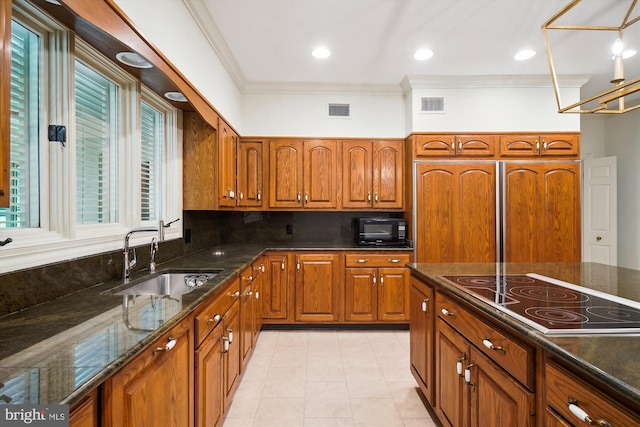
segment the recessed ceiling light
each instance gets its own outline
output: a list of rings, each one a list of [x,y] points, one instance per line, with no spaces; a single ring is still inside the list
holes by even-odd
[[[421,48],[416,51],[413,55],[414,60],[422,61],[426,60],[432,57],[433,56],[433,52],[429,49],[425,48]]]
[[[325,47],[321,46],[316,48],[312,51],[312,55],[316,58],[323,59],[328,58],[331,54],[331,52]]]
[[[151,68],[154,66],[143,57],[137,53],[133,52],[121,52],[116,55],[116,59],[122,63],[129,66],[137,68]]]
[[[536,51],[529,49],[526,49],[519,51],[514,57],[515,60],[520,61],[526,60],[531,58],[536,55]]]
[[[187,98],[180,92],[174,91],[170,92],[166,92],[164,95],[167,99],[178,102],[188,102]]]

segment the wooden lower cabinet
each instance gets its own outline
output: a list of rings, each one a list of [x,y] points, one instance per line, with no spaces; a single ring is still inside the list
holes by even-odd
[[[192,326],[193,318],[187,317],[162,336],[110,378],[103,385],[102,427],[189,427],[194,425],[193,397],[194,393],[193,361],[194,347]]]
[[[345,281],[345,310],[345,321],[350,322],[395,321],[408,321],[408,299],[406,295],[408,288],[407,283],[408,273],[405,267],[389,267],[387,268],[346,268]]]
[[[429,403],[433,406],[435,393],[434,366],[434,338],[435,334],[434,311],[434,292],[432,287],[412,277],[410,291],[410,369],[419,386]]]
[[[99,406],[97,389],[92,391],[89,395],[84,398],[72,408],[69,417],[69,427],[96,427],[99,425],[98,420],[98,408]]]
[[[274,323],[272,322],[287,323],[289,320],[289,284],[290,279],[289,264],[290,264],[288,252],[278,252],[264,255],[264,265],[265,269],[262,281],[262,314],[264,323]]]
[[[240,303],[237,299],[225,314],[222,321],[223,332],[222,330],[223,355],[222,359],[223,369],[223,406],[225,413],[230,405],[232,396],[239,383],[240,375],[241,352],[240,321]]]
[[[438,318],[436,344],[437,348],[436,365],[437,385],[435,410],[444,426],[535,426],[535,396],[516,381],[505,371],[473,346],[461,335],[443,321]]]
[[[222,322],[218,324],[196,351],[195,356],[195,393],[196,397],[195,402],[196,406],[195,419],[196,427],[217,427],[222,425],[223,417],[223,344],[222,337],[223,327]]]
[[[309,322],[313,323],[324,322],[337,322],[340,318],[340,303],[342,295],[340,284],[340,256],[336,253],[316,253],[310,254],[300,253],[295,255],[295,287],[294,294],[295,306],[294,321],[299,322]]]
[[[240,329],[238,334],[240,349],[240,370],[242,371],[249,358],[253,345],[253,340],[255,332],[254,298],[253,293],[253,278],[252,267],[250,266],[240,273],[241,294],[240,295]]]

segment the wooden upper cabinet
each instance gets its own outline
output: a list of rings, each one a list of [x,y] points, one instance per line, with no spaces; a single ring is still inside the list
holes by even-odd
[[[8,72],[3,72],[3,76],[0,79],[0,207],[9,207],[9,178],[10,156],[10,122],[11,112],[10,103],[11,81]],[[6,71],[11,69],[11,27],[12,5],[12,1],[0,1],[0,68]]]
[[[500,137],[500,155],[503,157],[533,157],[542,156],[577,157],[579,154],[579,136],[576,134],[523,134],[521,135],[504,135]]]
[[[338,169],[339,165],[338,158],[338,142],[331,140],[329,141],[304,141],[304,160],[303,164],[304,172],[304,187],[303,206],[306,208],[337,208],[338,184],[339,174]]]
[[[276,208],[302,208],[303,159],[302,146],[301,141],[293,140],[276,140],[269,142],[269,207]]]
[[[238,136],[227,123],[220,118],[218,134],[218,164],[217,183],[218,193],[217,195],[219,207],[235,207],[237,194],[236,181],[237,170],[236,155]]]
[[[216,172],[213,166],[215,163],[217,134],[215,129],[202,119],[196,112],[184,112],[183,168],[183,209],[188,210],[212,210],[216,208],[216,203],[214,194],[216,183]]]
[[[414,135],[414,154],[416,158],[429,157],[450,157],[454,156],[467,157],[493,157],[496,151],[495,136],[493,135],[434,134],[432,135]]]
[[[339,161],[338,142],[331,140],[306,141],[296,140],[276,140],[269,143],[269,207],[280,208],[336,209],[338,205],[338,175]]]
[[[258,141],[240,140],[238,144],[237,198],[237,207],[250,207],[259,208],[263,207],[263,141]]]
[[[350,209],[403,209],[403,179],[404,145],[403,141],[355,141],[344,141],[342,147],[343,164],[342,169],[342,207]]]

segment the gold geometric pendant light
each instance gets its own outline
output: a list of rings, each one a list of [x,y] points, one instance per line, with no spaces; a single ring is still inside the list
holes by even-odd
[[[640,24],[631,27],[640,21],[639,8],[635,8],[638,0],[573,0],[542,25],[543,34],[559,113],[590,113],[619,114],[640,108],[640,78],[637,71],[638,66],[634,68],[635,76],[625,78],[624,71],[625,60],[640,62],[640,57],[633,57],[635,51],[628,48],[640,49]],[[568,106],[562,106],[556,67],[564,59],[566,64],[575,66],[582,65],[593,74],[593,87],[598,88],[596,93]],[[552,53],[552,43],[557,52],[564,52],[564,55],[557,55],[555,65]],[[605,74],[591,71],[606,69]],[[568,60],[569,51],[572,59]]]

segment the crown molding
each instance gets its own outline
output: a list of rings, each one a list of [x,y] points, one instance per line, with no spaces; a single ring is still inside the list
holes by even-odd
[[[335,84],[325,83],[302,82],[298,83],[247,82],[244,86],[243,93],[246,94],[363,94],[387,96],[388,95],[402,95],[402,89],[400,85]]]

